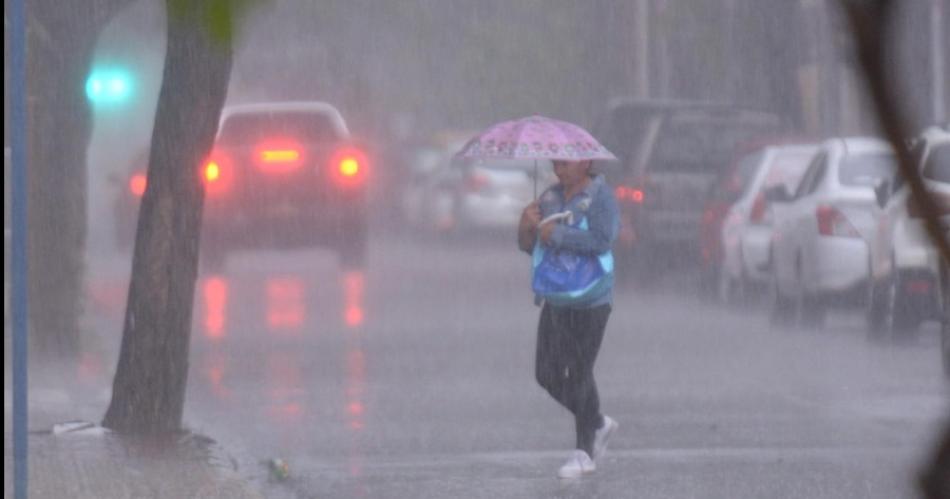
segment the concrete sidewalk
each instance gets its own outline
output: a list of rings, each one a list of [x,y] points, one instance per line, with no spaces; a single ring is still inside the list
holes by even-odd
[[[157,442],[139,438],[120,437],[90,423],[69,426],[57,424],[78,418],[98,422],[101,400],[85,391],[45,390],[32,389],[30,394],[29,475],[28,497],[58,499],[166,498],[171,499],[198,498],[259,498],[264,497],[236,472],[231,461],[213,441],[200,435],[184,434],[170,442]],[[13,462],[12,407],[9,386],[4,388],[4,498],[13,498]]]

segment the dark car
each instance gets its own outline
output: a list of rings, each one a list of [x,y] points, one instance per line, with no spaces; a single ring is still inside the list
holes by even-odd
[[[621,231],[616,256],[619,268],[632,267],[640,277],[648,281],[666,264],[679,261],[697,262],[701,244],[698,240],[706,196],[719,174],[734,158],[737,145],[758,136],[778,134],[782,127],[780,119],[772,114],[711,103],[678,101],[627,100],[615,100],[595,128],[596,134],[620,159],[619,166],[603,168],[615,189],[621,209]]]
[[[343,265],[361,265],[366,255],[368,158],[363,149],[354,143],[340,113],[331,105],[319,102],[285,102],[242,105],[226,108],[213,152],[201,171],[206,187],[206,195],[202,239],[202,258],[206,265],[222,267],[229,252],[244,248],[290,248],[323,245],[336,250]]]

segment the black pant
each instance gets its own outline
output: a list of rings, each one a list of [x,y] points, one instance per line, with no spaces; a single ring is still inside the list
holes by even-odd
[[[593,374],[593,368],[602,340],[611,309],[610,304],[587,309],[572,309],[544,304],[539,323],[536,356],[536,377],[538,382],[555,399],[574,414],[576,429],[576,447],[591,455],[595,431],[602,425],[598,393]]]

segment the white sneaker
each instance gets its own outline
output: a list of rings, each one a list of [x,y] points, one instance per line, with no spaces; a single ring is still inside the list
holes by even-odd
[[[618,423],[607,415],[603,415],[603,425],[595,433],[593,448],[593,459],[596,461],[603,457],[607,450],[608,442],[611,436],[619,426]]]
[[[594,472],[596,468],[595,463],[585,451],[577,449],[573,451],[569,459],[562,465],[558,471],[558,478],[577,478],[585,474]]]

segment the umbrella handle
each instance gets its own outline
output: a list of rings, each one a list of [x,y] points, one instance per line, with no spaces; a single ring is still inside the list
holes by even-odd
[[[534,174],[533,178],[534,184],[534,200],[537,200],[538,196],[537,190],[538,174],[538,162],[536,158],[534,161]]]

